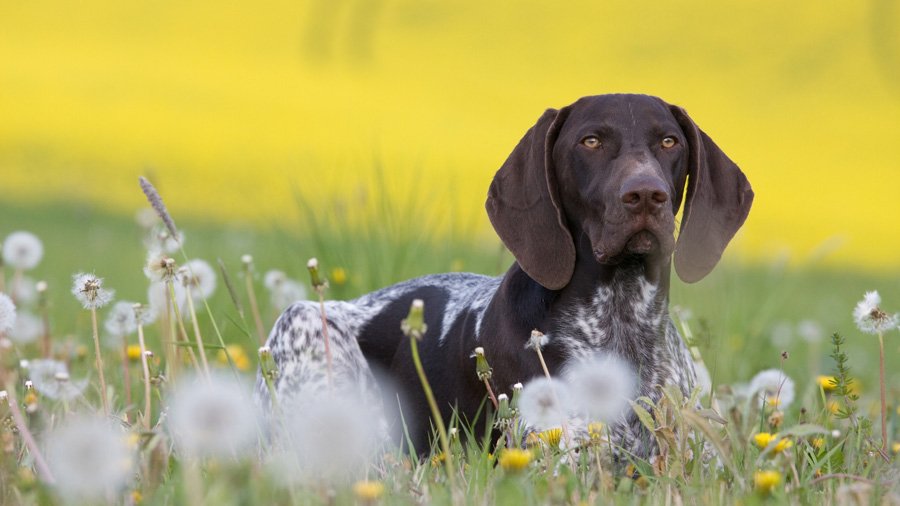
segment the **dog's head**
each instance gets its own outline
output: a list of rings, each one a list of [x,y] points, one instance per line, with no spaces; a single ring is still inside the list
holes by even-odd
[[[697,282],[712,270],[725,248],[747,216],[754,196],[749,183],[738,167],[700,130],[684,110],[654,97],[639,95],[603,95],[583,98],[560,110],[548,109],[529,130],[494,177],[485,207],[496,231],[527,275],[548,289],[560,289],[569,283],[574,269],[576,254],[573,231],[587,235],[595,261],[611,265],[628,255],[654,256],[667,261],[673,253],[676,271],[683,281]],[[680,231],[675,241],[675,216],[685,195]]]

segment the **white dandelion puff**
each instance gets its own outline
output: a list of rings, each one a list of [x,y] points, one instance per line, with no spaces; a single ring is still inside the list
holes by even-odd
[[[526,423],[539,429],[547,429],[561,426],[567,419],[572,407],[571,395],[566,384],[559,380],[547,378],[538,378],[528,382],[522,390],[519,400],[518,407],[523,418]]]
[[[148,293],[149,313],[155,316],[162,315],[167,313],[167,301],[170,292],[168,283],[163,282],[152,282],[148,289]],[[174,304],[177,306],[179,311],[183,313],[186,302],[186,292],[184,287],[180,283],[175,283],[171,285],[174,292]]]
[[[900,324],[900,315],[895,314],[893,315],[887,313],[880,308],[881,298],[877,291],[870,291],[865,294],[863,299],[856,306],[853,312],[854,319],[857,326],[862,332],[872,334],[880,334],[895,328]]]
[[[780,370],[776,369],[769,369],[760,372],[753,377],[748,388],[748,396],[758,398],[761,406],[768,406],[782,410],[790,406],[795,397],[795,386],[794,381]]]
[[[123,301],[115,303],[107,316],[104,325],[105,330],[112,335],[121,337],[129,335],[133,333],[137,330],[137,322],[133,307],[135,302]]]
[[[216,278],[215,271],[205,260],[195,259],[189,261],[178,270],[178,278],[182,285],[186,287],[191,295],[194,301],[199,301],[207,299],[214,291],[216,287]]]
[[[159,250],[151,250],[148,255],[144,268],[144,272],[147,278],[154,282],[163,282],[175,280],[177,273],[177,266],[175,260],[165,253]]]
[[[273,291],[277,289],[288,279],[286,274],[282,271],[278,270],[270,270],[265,273],[264,278],[264,285],[268,290]]]
[[[30,361],[28,365],[28,374],[34,388],[45,397],[55,400],[69,401],[81,397],[88,386],[88,379],[71,380],[66,364],[59,361],[47,359],[36,359]]]
[[[592,421],[612,422],[628,410],[630,401],[636,396],[638,379],[632,367],[622,360],[612,355],[604,354],[597,354],[589,358],[579,361],[566,371],[565,377],[568,383],[576,411]]]
[[[72,293],[85,309],[96,309],[104,306],[110,302],[114,295],[114,290],[103,289],[103,279],[88,273],[79,273],[73,276],[73,282]]]
[[[249,450],[256,440],[258,419],[257,412],[251,399],[249,388],[232,377],[217,374],[213,374],[208,380],[204,377],[195,377],[190,380],[181,382],[178,389],[169,399],[167,425],[179,452],[193,458],[216,457],[224,457],[241,454]]]
[[[349,479],[362,470],[377,448],[380,441],[376,423],[372,423],[377,417],[364,400],[353,393],[344,391],[338,395],[320,396],[295,401],[303,410],[290,409],[298,415],[290,418],[282,435],[281,450],[273,455],[276,477],[289,483],[304,479],[314,482],[324,479],[331,482]]]
[[[32,343],[38,339],[43,334],[43,323],[40,318],[26,311],[23,311],[18,314],[13,328],[9,331],[8,336],[12,341],[20,345]]]
[[[4,293],[0,293],[0,335],[10,332],[14,327],[17,318],[15,305],[10,297]]]
[[[811,344],[821,342],[824,335],[824,331],[819,323],[813,320],[806,319],[798,323],[797,330],[798,335],[806,342]]]
[[[306,290],[302,284],[292,279],[286,279],[271,292],[271,305],[279,310],[285,309],[293,303],[307,298],[307,294]]]
[[[99,501],[121,490],[134,471],[133,453],[128,447],[126,434],[120,429],[102,419],[79,416],[68,421],[48,434],[45,443],[46,459],[55,479],[55,486],[60,494],[67,498]]]
[[[3,243],[2,255],[4,263],[18,270],[31,270],[39,264],[43,256],[44,251],[42,242],[37,236],[29,232],[23,231],[19,231],[11,233],[7,236]]]

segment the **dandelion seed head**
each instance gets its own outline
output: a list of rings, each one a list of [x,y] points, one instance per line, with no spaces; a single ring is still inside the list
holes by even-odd
[[[47,291],[48,287],[48,283],[46,281],[40,280],[42,281],[38,281],[35,285],[35,288],[39,295],[40,294],[44,293]]]
[[[9,234],[3,242],[2,255],[4,263],[17,270],[31,270],[39,264],[43,256],[44,251],[42,241],[35,235],[26,231],[19,231]]]
[[[149,312],[158,317],[172,312],[167,307],[167,299],[169,295],[169,285],[164,282],[152,282],[148,288]],[[171,285],[175,295],[173,303],[178,307],[179,311],[183,312],[186,302],[186,292],[183,286],[177,282]]]
[[[11,298],[4,293],[0,293],[0,335],[8,333],[14,328],[17,318],[16,307]]]
[[[253,256],[249,254],[245,254],[241,256],[241,261],[243,265],[248,267],[252,265],[253,261]]]
[[[126,436],[123,431],[104,420],[78,415],[50,433],[45,441],[47,462],[56,480],[55,486],[61,495],[68,498],[100,500],[110,493],[115,493],[122,489],[133,472],[133,452],[128,448]]]
[[[525,384],[520,397],[518,407],[526,423],[539,429],[545,429],[560,426],[565,422],[572,408],[572,398],[568,385],[559,380],[544,378],[537,378]]]
[[[821,325],[816,321],[807,319],[800,322],[797,327],[797,332],[804,341],[811,344],[821,342],[824,335],[824,332]]]
[[[43,334],[43,324],[40,318],[26,311],[23,311],[18,313],[14,326],[8,333],[8,337],[14,342],[20,345],[31,343],[36,341]]]
[[[288,279],[286,274],[282,271],[278,270],[270,270],[265,273],[264,278],[264,285],[268,290],[273,291],[277,289]]]
[[[105,330],[114,336],[126,336],[134,333],[137,329],[137,322],[133,307],[135,303],[127,301],[119,301],[113,305],[105,321],[104,326]]]
[[[191,458],[224,457],[248,451],[256,440],[258,417],[248,389],[244,384],[229,376],[214,373],[208,380],[202,377],[194,377],[182,382],[180,386],[168,400],[169,405],[167,426],[178,451]]]
[[[531,349],[537,351],[542,349],[548,343],[549,339],[546,335],[537,330],[533,330],[530,338],[526,345],[526,349]]]
[[[622,360],[610,354],[596,354],[588,358],[581,360],[568,369],[565,374],[577,412],[592,421],[600,421],[608,423],[622,416],[628,409],[630,400],[637,394],[638,379],[632,367]]]
[[[853,313],[854,320],[860,331],[870,334],[880,334],[898,327],[900,324],[900,315],[887,313],[880,308],[881,298],[877,291],[870,291],[865,294],[863,299],[855,307]]]
[[[114,295],[114,290],[103,289],[103,279],[88,273],[78,273],[73,276],[73,282],[72,293],[85,309],[96,309],[104,306],[110,302]]]
[[[287,279],[270,292],[272,306],[280,310],[282,310],[286,308],[299,300],[305,300],[307,297],[307,292],[304,286],[298,282],[292,279]]]
[[[314,269],[318,268],[318,263],[317,259],[314,257],[308,260],[307,264],[307,268],[310,269]]]
[[[28,370],[28,375],[33,388],[48,399],[67,401],[81,397],[88,386],[88,379],[71,380],[66,364],[59,361],[47,359],[37,359],[29,361]]]
[[[795,397],[795,386],[794,381],[780,370],[776,369],[770,369],[759,372],[751,381],[748,388],[748,395],[758,398],[761,406],[769,406],[783,410],[790,406]]]
[[[186,287],[194,301],[201,301],[207,299],[214,291],[216,287],[216,277],[215,272],[208,262],[198,259],[194,259],[189,261],[178,270],[178,278],[182,285]]]
[[[158,250],[151,250],[148,255],[144,268],[144,272],[148,279],[155,282],[175,281],[178,270],[176,262],[165,252]]]

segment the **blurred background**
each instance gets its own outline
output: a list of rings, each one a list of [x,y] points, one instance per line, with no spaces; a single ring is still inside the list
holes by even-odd
[[[482,210],[486,189],[496,169],[546,107],[561,107],[584,95],[618,92],[648,93],[682,106],[747,174],[758,196],[748,222],[726,254],[728,266],[700,288],[675,286],[676,300],[717,323],[711,331],[733,335],[736,350],[783,323],[790,329],[807,317],[817,318],[824,329],[853,329],[848,314],[865,289],[878,289],[900,302],[900,197],[900,4],[894,0],[845,1],[667,2],[501,2],[477,0],[321,0],[250,2],[172,1],[0,2],[0,233],[25,228],[42,235],[48,250],[46,276],[69,276],[75,269],[105,271],[125,292],[142,293],[142,249],[132,217],[146,204],[136,181],[146,174],[159,188],[177,222],[190,224],[186,246],[192,254],[225,257],[232,267],[244,251],[302,276],[305,259],[317,254],[346,269],[346,286],[335,286],[333,296],[348,296],[416,274],[454,269],[498,273],[509,264]],[[818,270],[788,282],[783,273],[798,268]],[[756,310],[734,309],[743,302]]]

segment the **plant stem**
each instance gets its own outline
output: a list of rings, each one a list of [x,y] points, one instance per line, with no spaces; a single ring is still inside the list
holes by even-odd
[[[442,450],[445,456],[445,461],[449,483],[454,495],[456,494],[455,477],[447,432],[431,388],[424,371],[418,351],[417,339],[413,336],[409,336],[413,361],[432,413],[432,417],[437,428],[439,439],[441,443]]]
[[[881,450],[883,454],[886,454],[888,441],[887,436],[887,418],[886,393],[884,358],[883,332],[878,332],[880,356],[879,355],[880,389],[881,417],[882,445]]]
[[[266,340],[264,328],[261,318],[255,293],[253,288],[251,275],[248,271],[245,275],[245,283],[249,301],[255,324],[260,344],[264,344]]]
[[[125,407],[131,406],[132,398],[131,381],[128,352],[128,343],[127,336],[123,335],[122,336],[123,343],[122,348],[123,381],[123,385],[125,390]],[[126,415],[126,421],[129,421],[128,409],[126,407],[125,417]]]
[[[206,356],[205,349],[198,324],[191,291],[190,286],[185,287],[189,311],[194,334],[204,372],[208,378],[210,375],[209,364]]]
[[[141,358],[144,383],[144,403],[143,424],[146,431],[150,431],[151,403],[151,388],[149,372],[149,367],[147,359],[143,328],[142,324],[139,321],[138,326],[138,332],[139,344],[141,352]]]
[[[96,358],[96,366],[98,370],[101,390],[101,397],[105,416],[108,417],[110,413],[107,392],[107,387],[104,373],[99,340],[98,326],[97,319],[96,308],[92,307],[91,311],[93,335]]]
[[[330,348],[330,342],[324,302],[324,295],[322,290],[316,290],[319,292],[320,314],[321,315],[325,349],[327,366],[327,373],[329,389],[333,389],[332,355]]]
[[[44,481],[51,484],[56,482],[37,444],[27,426],[18,405],[15,395],[14,385],[9,382],[6,386],[8,397],[8,403],[14,422],[20,433],[30,453],[34,459],[38,473]]]

